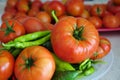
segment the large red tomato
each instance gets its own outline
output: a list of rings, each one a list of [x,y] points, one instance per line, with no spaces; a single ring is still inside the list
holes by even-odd
[[[91,58],[92,59],[100,59],[104,57],[108,54],[109,54],[109,53],[111,49],[111,43],[110,42],[106,37],[100,36],[100,40],[98,49],[97,50]]]
[[[14,69],[15,75],[18,80],[51,80],[52,77],[54,73],[55,69],[55,64],[54,59],[49,51],[45,48],[41,46],[30,46],[32,47],[28,47],[23,50],[17,58],[15,63],[15,67]]]
[[[22,24],[20,23],[16,20],[10,20],[7,22],[3,22],[1,26],[0,35],[0,41],[3,42],[7,42],[16,38],[17,37],[25,34],[25,30]]]
[[[14,57],[7,51],[1,51],[0,54],[0,80],[8,80],[8,78],[12,75],[14,66]]]
[[[99,36],[98,32],[93,24],[91,23],[87,20],[83,18],[66,17],[64,18],[63,18],[57,23],[55,25],[52,32],[51,37],[51,44],[52,42],[53,49],[57,56],[63,60],[71,63],[78,63],[86,59],[91,57],[94,51],[96,51],[97,48],[99,43]]]

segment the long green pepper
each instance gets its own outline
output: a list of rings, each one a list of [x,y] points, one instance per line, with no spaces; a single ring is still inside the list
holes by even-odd
[[[14,38],[14,42],[25,42],[38,39],[39,38],[43,37],[51,33],[49,32],[51,31],[47,30],[45,31],[41,31],[27,34],[19,37],[15,39]]]
[[[9,48],[8,49],[13,47],[18,48],[25,48],[31,46],[40,45],[44,43],[50,39],[51,34],[49,34],[46,36],[41,38],[34,41],[24,42],[19,42],[7,43],[9,44],[5,43],[7,44],[2,43],[2,44],[5,48]]]

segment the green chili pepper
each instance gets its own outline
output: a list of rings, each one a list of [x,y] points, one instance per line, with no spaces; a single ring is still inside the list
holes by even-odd
[[[28,41],[35,40],[39,38],[43,37],[50,33],[50,31],[48,30],[44,31],[41,31],[27,34],[19,37],[14,40],[14,42],[23,42]]]
[[[25,48],[31,46],[40,45],[44,43],[50,39],[51,34],[49,34],[46,36],[41,38],[34,41],[24,42],[14,42],[9,44],[8,42],[8,44],[6,43],[7,44],[2,43],[2,45],[6,48],[13,48],[11,47],[20,48]]]
[[[53,55],[56,65],[56,71],[60,71],[73,70],[74,72],[75,69],[70,63],[63,61],[57,57],[54,53],[51,54]]]

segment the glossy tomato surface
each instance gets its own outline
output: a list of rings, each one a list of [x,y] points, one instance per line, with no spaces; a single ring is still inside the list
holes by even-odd
[[[92,59],[100,59],[104,57],[108,54],[109,54],[109,53],[111,49],[111,41],[110,43],[109,39],[105,38],[107,37],[100,36],[100,40],[98,49],[97,50],[91,58]]]
[[[52,77],[54,73],[55,69],[55,63],[53,58],[50,52],[45,48],[41,46],[30,46],[32,47],[28,47],[23,50],[20,54],[16,60],[15,64],[15,68],[14,69],[15,75],[17,79],[18,80],[51,80]]]
[[[84,4],[82,0],[67,0],[65,4],[67,13],[70,15],[75,16],[80,16],[84,10]]]
[[[107,15],[103,17],[103,23],[104,27],[111,28],[115,28],[119,27],[120,23],[119,22],[119,18],[117,16],[113,15]]]
[[[97,48],[99,43],[99,36],[98,32],[93,24],[91,23],[87,20],[83,18],[66,17],[64,18],[63,18],[57,23],[56,23],[52,32],[51,39],[52,44],[53,48],[54,51],[57,56],[61,59],[68,62],[73,63],[78,63],[90,57]]]
[[[12,75],[14,66],[14,57],[11,55],[12,54],[7,51],[0,51],[0,80],[8,80],[8,78]]]
[[[101,28],[102,26],[102,19],[100,17],[96,16],[92,16],[88,18],[89,21],[94,24],[96,28]]]
[[[16,20],[10,20],[6,22],[3,22],[1,25],[0,37],[0,41],[3,42],[7,42],[16,38],[17,37],[25,34],[25,30],[22,24],[20,23]]]
[[[28,18],[24,21],[23,26],[24,26],[27,33],[32,33],[33,32],[45,30],[43,23],[37,18],[35,17],[30,17]]]

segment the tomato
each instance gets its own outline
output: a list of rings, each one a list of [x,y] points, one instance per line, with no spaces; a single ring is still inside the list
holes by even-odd
[[[84,10],[84,5],[83,1],[79,0],[67,0],[66,5],[65,3],[67,13],[73,16],[80,16]]]
[[[107,5],[107,7],[108,11],[109,11],[114,14],[115,14],[120,11],[120,5],[113,5],[115,4],[111,1],[109,1]]]
[[[94,4],[91,8],[91,10],[90,11],[92,16],[97,16],[101,17],[106,9],[104,5],[102,4]]]
[[[55,63],[54,59],[49,51],[45,48],[41,46],[30,46],[32,47],[28,47],[23,50],[17,58],[15,63],[15,67],[14,69],[15,75],[18,80],[51,80],[52,77],[55,71]]]
[[[26,12],[24,13],[28,12],[29,8],[28,2],[23,0],[19,0],[16,5],[18,6],[16,7],[18,11],[22,12]]]
[[[120,23],[119,22],[119,18],[114,15],[107,15],[103,17],[103,23],[104,27],[110,28],[114,28],[119,27]]]
[[[30,33],[38,31],[45,30],[43,23],[37,18],[35,17],[29,17],[28,19],[27,17],[27,21],[26,19],[23,24],[27,33]]]
[[[96,16],[92,16],[88,18],[89,21],[94,24],[96,28],[101,28],[102,26],[102,19],[100,17]]]
[[[5,21],[13,18],[14,16],[9,12],[4,12],[1,17],[2,21]]]
[[[31,9],[38,9],[39,10],[42,6],[42,2],[39,0],[35,0],[33,1],[32,1],[31,5]]]
[[[31,8],[28,12],[28,16],[35,17],[33,16],[37,16],[35,15],[40,11],[37,9],[33,9]]]
[[[17,2],[17,0],[7,0],[6,5],[7,6],[11,8],[11,7],[15,7]]]
[[[54,10],[55,10],[56,14],[57,18],[58,17],[64,14],[65,12],[65,7],[63,3],[62,5],[62,2],[55,0],[57,1],[52,1],[48,4],[47,9],[48,7],[47,11],[51,16],[51,11]]]
[[[86,9],[84,9],[83,14],[82,12],[81,17],[88,19],[90,16],[90,14],[88,10]]]
[[[22,15],[20,16],[15,16],[17,17],[13,18],[22,24],[25,22],[23,21],[25,21],[30,17],[26,15]]]
[[[0,51],[0,80],[8,80],[8,78],[12,75],[14,66],[14,58],[11,53],[8,53],[10,52],[3,50],[5,51]]]
[[[92,59],[100,59],[104,57],[109,54],[109,53],[111,49],[111,43],[110,42],[106,37],[100,36],[100,40],[98,49],[97,50],[91,58]]]
[[[5,42],[5,43],[16,38],[17,37],[25,34],[25,30],[22,24],[20,23],[16,20],[8,20],[8,24],[5,22],[2,23],[1,27],[0,36],[0,40],[1,42]]]
[[[45,23],[51,23],[52,20],[50,15],[45,11],[39,11],[36,15],[37,18],[41,21]]]
[[[119,18],[119,24],[120,22],[120,12],[118,12],[114,15]]]
[[[77,18],[70,16],[72,17],[68,16],[70,17],[67,17],[60,19],[58,23],[55,24],[51,34],[51,41],[53,49],[56,55],[61,59],[68,62],[73,63],[78,63],[92,56],[90,55],[93,55],[93,52],[96,51],[97,48],[99,43],[99,35],[97,30],[93,24],[87,20],[83,18]]]

